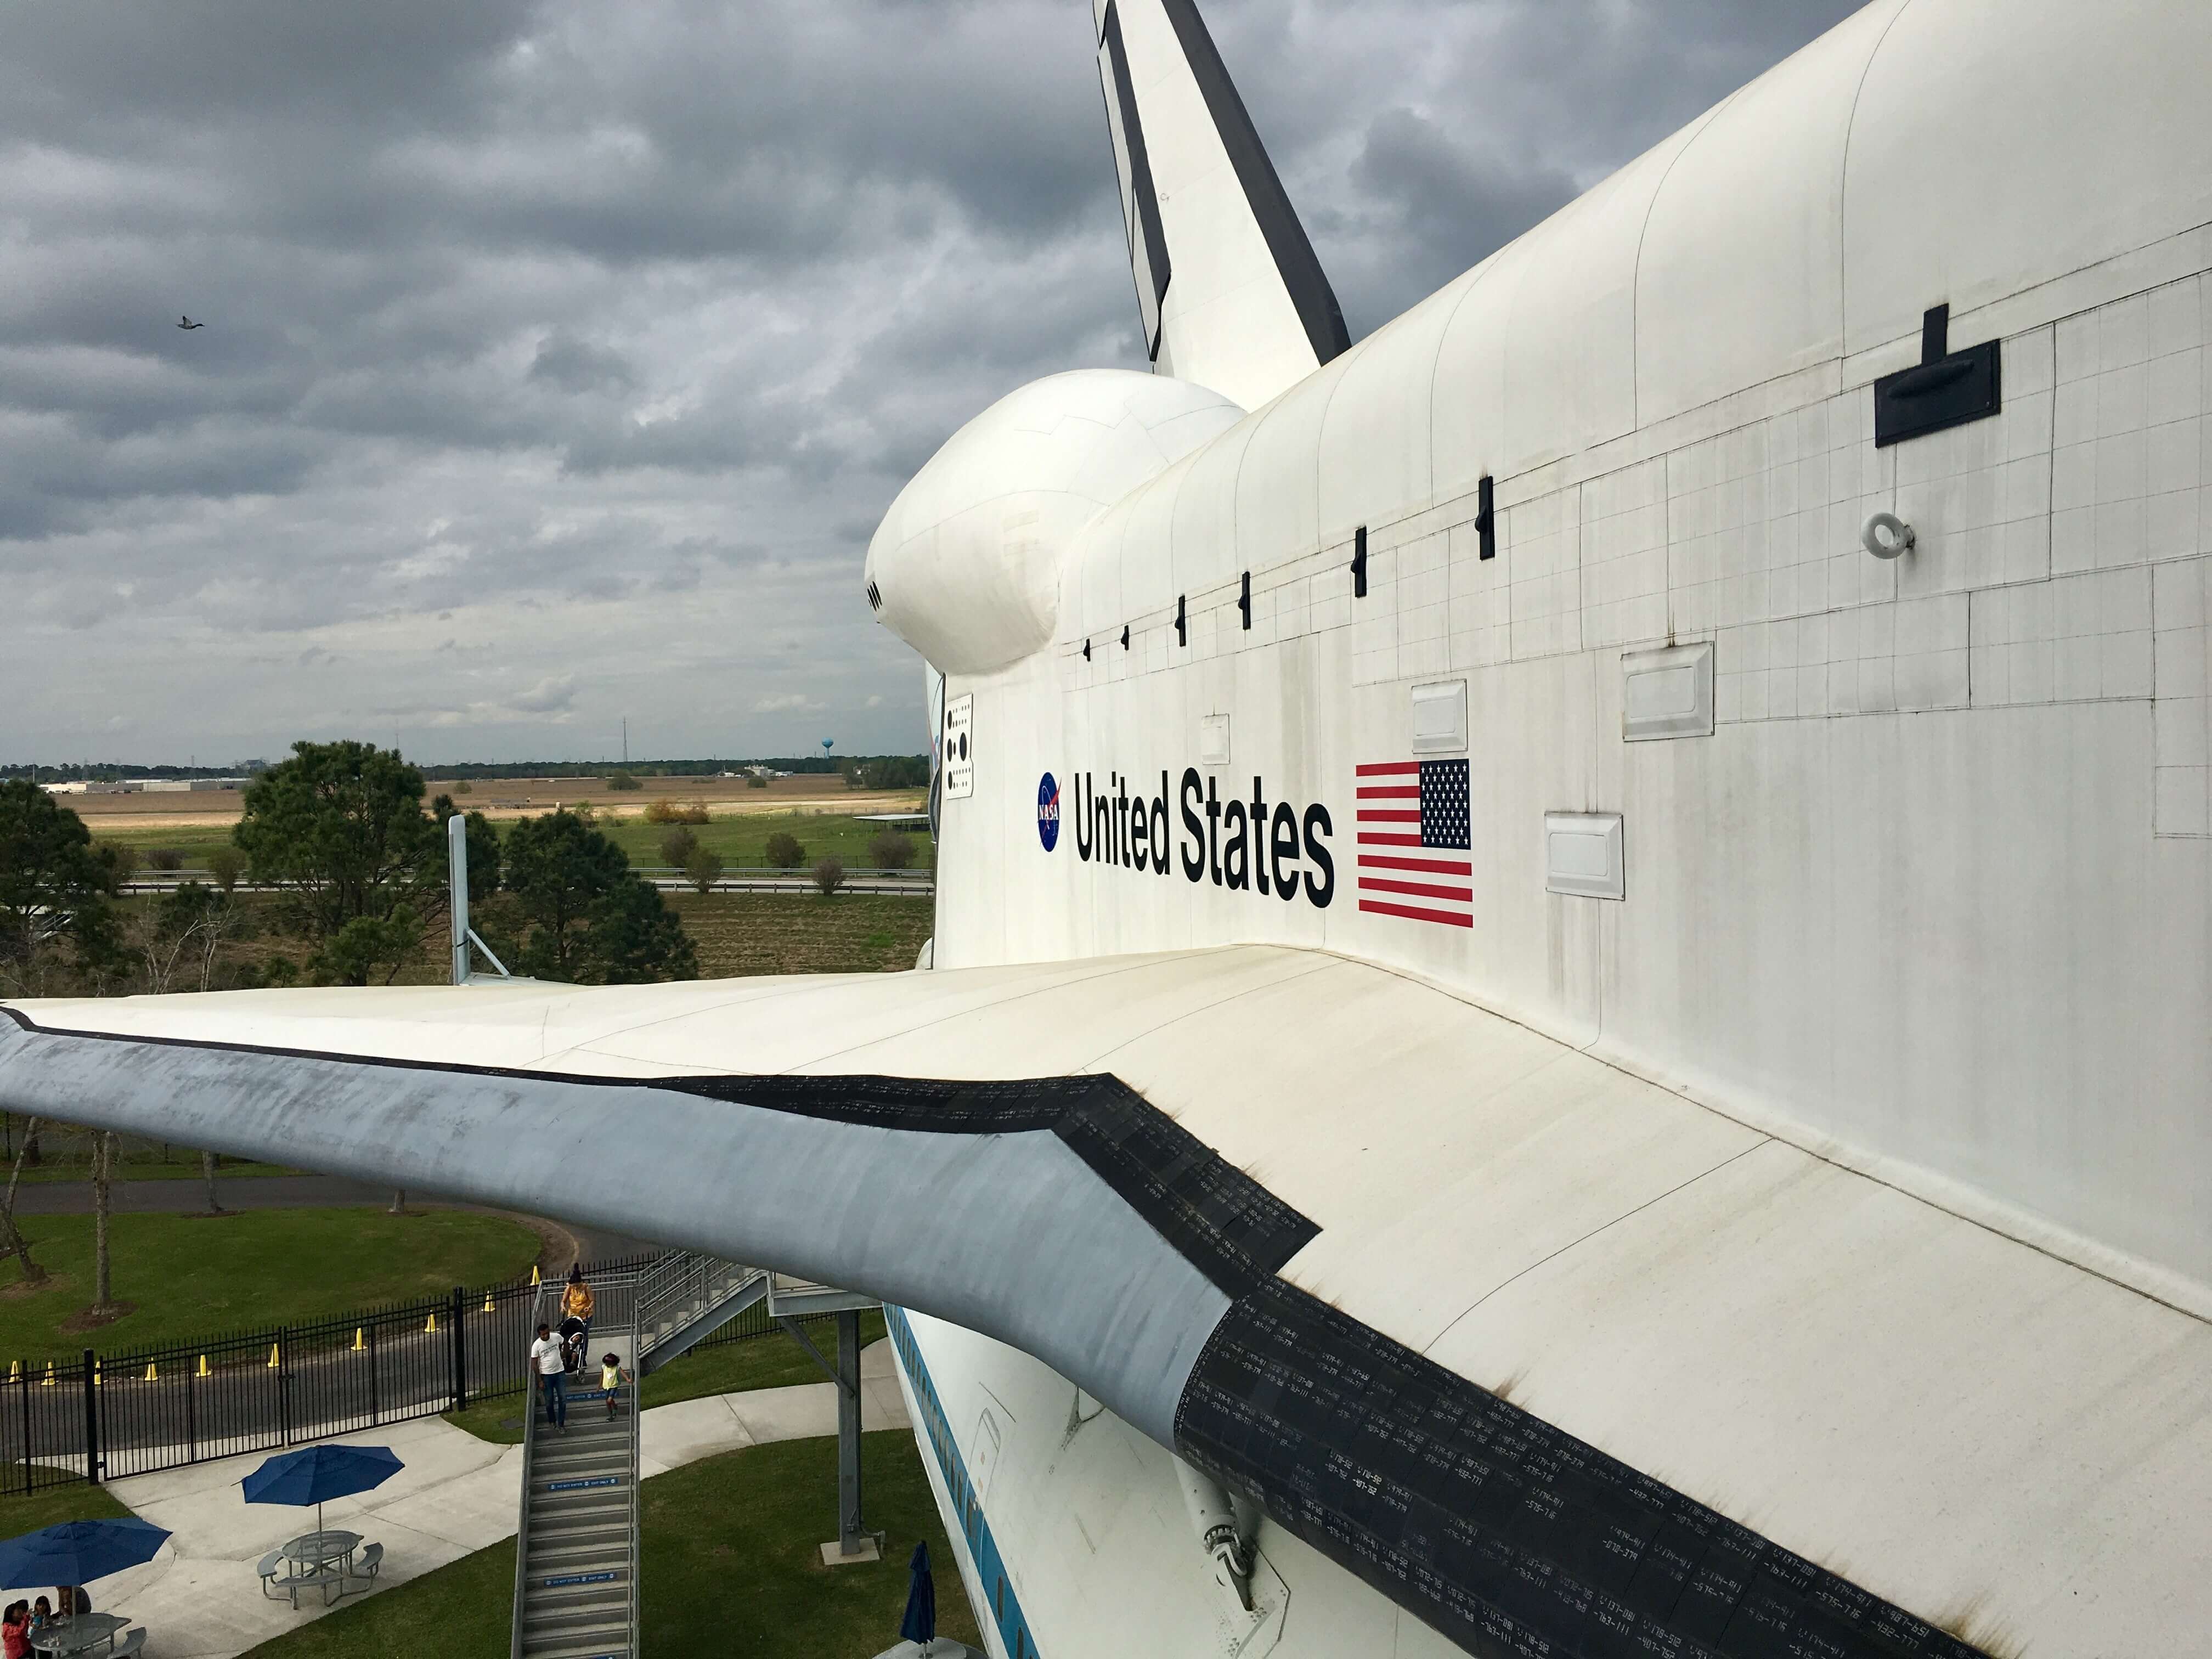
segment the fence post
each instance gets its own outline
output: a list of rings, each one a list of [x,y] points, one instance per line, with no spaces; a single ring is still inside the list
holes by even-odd
[[[380,1423],[380,1411],[377,1349],[379,1325],[372,1317],[368,1322],[366,1346],[368,1356],[371,1425],[374,1426]]]
[[[453,1375],[453,1408],[456,1413],[464,1410],[467,1405],[465,1329],[465,1297],[464,1288],[456,1285],[451,1293],[451,1316],[450,1322]]]
[[[283,1444],[289,1446],[292,1443],[290,1401],[289,1383],[290,1355],[289,1328],[279,1327],[276,1340],[276,1350],[279,1372],[280,1424]]]
[[[24,1491],[27,1495],[33,1490],[33,1419],[31,1407],[31,1377],[27,1372],[21,1378],[18,1392],[21,1397],[24,1452]]]
[[[82,1351],[82,1387],[84,1407],[84,1431],[88,1484],[98,1484],[100,1468],[98,1422],[99,1403],[94,1382],[96,1361],[93,1350],[88,1347]]]

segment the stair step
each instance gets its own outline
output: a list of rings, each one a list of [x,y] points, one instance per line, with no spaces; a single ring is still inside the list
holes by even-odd
[[[581,1588],[595,1593],[567,1596],[532,1597],[526,1601],[524,1617],[525,1638],[554,1626],[564,1626],[574,1632],[617,1626],[627,1631],[630,1593],[627,1582],[613,1581]]]
[[[592,1547],[552,1553],[533,1549],[528,1558],[526,1583],[534,1584],[546,1579],[611,1570],[627,1576],[631,1569],[627,1537],[605,1540]]]
[[[601,1644],[544,1642],[540,1643],[525,1642],[523,1650],[526,1659],[629,1659],[629,1650],[626,1636],[617,1643]]]
[[[598,1644],[598,1647],[630,1644],[630,1596],[624,1595],[620,1602],[593,1613],[547,1620],[532,1626],[528,1613],[522,1621],[522,1644],[526,1651],[532,1636],[542,1641],[558,1641],[562,1644]]]
[[[535,1639],[526,1638],[522,1649],[526,1659],[629,1659],[629,1634],[626,1625],[614,1634],[574,1632],[562,1632],[558,1636]]]
[[[585,1472],[627,1471],[631,1460],[629,1445],[625,1441],[561,1457],[533,1460],[532,1478],[533,1485]]]
[[[631,1522],[631,1512],[626,1505],[620,1509],[531,1516],[528,1559],[535,1560],[543,1550],[570,1550],[612,1540],[626,1539]]]

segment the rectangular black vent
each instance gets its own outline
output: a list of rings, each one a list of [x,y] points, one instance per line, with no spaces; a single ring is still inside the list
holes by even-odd
[[[1486,474],[1480,479],[1478,495],[1478,512],[1474,523],[1480,539],[1479,559],[1486,561],[1495,558],[1496,545],[1493,477]]]
[[[1244,631],[1249,631],[1252,626],[1251,606],[1251,573],[1248,570],[1242,574],[1240,599],[1238,604],[1242,619],[1242,627]]]
[[[1924,316],[1921,364],[1879,378],[1875,384],[1875,443],[1878,448],[1998,414],[2002,405],[2000,341],[1993,339],[1954,353],[1948,349],[1948,305],[1931,308]]]
[[[1368,533],[1366,526],[1361,525],[1355,532],[1354,553],[1351,566],[1353,580],[1353,596],[1357,599],[1366,598],[1368,591]]]
[[[1187,630],[1186,596],[1178,595],[1175,626],[1178,646],[1188,646]]]
[[[866,592],[872,611],[880,611],[884,601],[878,585],[872,580],[866,584]]]

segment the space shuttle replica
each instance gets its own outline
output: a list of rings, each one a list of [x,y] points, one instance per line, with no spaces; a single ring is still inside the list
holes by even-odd
[[[2212,1653],[2212,6],[2144,0],[1880,0],[1358,344],[1192,0],[1100,0],[1091,21],[1151,374],[1079,370],[1017,389],[955,434],[897,497],[867,554],[866,600],[933,673],[940,870],[933,943],[915,973],[584,989],[531,983],[13,1004],[0,1019],[0,1105],[487,1202],[540,1207],[882,1297],[928,1472],[994,1659],[1075,1656],[1899,1659]]]

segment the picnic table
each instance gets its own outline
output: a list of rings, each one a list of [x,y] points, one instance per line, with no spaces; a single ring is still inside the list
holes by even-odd
[[[313,1572],[336,1566],[341,1568],[350,1565],[353,1554],[363,1540],[360,1534],[335,1529],[308,1534],[291,1540],[280,1547],[283,1557],[293,1566],[295,1576],[303,1571]]]
[[[116,1635],[131,1625],[129,1619],[109,1613],[88,1613],[52,1623],[30,1635],[31,1645],[36,1651],[62,1659],[70,1659],[100,1647],[112,1646]]]

